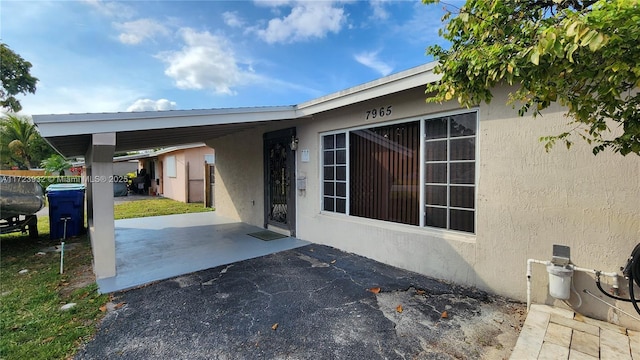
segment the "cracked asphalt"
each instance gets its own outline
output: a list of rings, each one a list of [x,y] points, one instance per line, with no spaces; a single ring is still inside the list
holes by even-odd
[[[202,271],[159,282],[140,288],[114,294],[113,303],[122,305],[110,311],[102,322],[95,338],[78,351],[75,359],[373,359],[413,359],[508,358],[524,320],[524,305],[474,289],[449,284],[319,244],[300,248]]]

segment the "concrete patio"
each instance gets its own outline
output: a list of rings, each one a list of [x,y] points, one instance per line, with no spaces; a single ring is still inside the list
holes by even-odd
[[[218,216],[215,212],[205,212],[119,220],[115,220],[116,248],[116,277],[98,279],[99,292],[108,293],[136,287],[157,281],[197,271],[295,248],[309,244],[305,241],[290,237],[266,241],[247,235],[264,229]]]

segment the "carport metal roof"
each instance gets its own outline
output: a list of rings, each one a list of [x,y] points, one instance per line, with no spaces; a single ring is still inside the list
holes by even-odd
[[[436,63],[432,62],[376,80],[297,105],[273,107],[257,107],[191,110],[102,113],[34,115],[33,120],[43,137],[61,154],[68,157],[84,156],[90,144],[92,134],[107,133],[116,133],[116,152],[155,148],[206,141],[275,121],[284,122],[311,117],[315,114],[400,91],[421,86],[439,80],[441,76],[432,73]]]

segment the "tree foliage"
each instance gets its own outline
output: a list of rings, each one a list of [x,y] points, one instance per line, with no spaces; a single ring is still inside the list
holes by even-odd
[[[36,89],[37,78],[31,76],[30,71],[32,64],[24,59],[19,55],[14,52],[4,43],[0,43],[0,78],[2,82],[2,89],[0,89],[0,106],[13,112],[19,112],[22,108],[21,104],[14,96],[20,94],[35,93]]]
[[[51,174],[57,173],[58,175],[63,176],[65,175],[65,171],[71,168],[73,165],[62,156],[58,154],[54,154],[49,157],[41,161],[41,166],[45,169],[46,173]]]
[[[508,102],[521,105],[518,111],[520,116],[531,113],[535,116],[555,102],[565,106],[573,129],[564,133],[542,138],[548,151],[558,139],[570,147],[576,135],[592,145],[594,155],[607,148],[624,155],[631,153],[640,154],[640,13],[640,4],[634,0],[468,0],[464,6],[455,10],[448,4],[444,20],[448,22],[440,34],[452,44],[449,49],[431,45],[427,50],[439,63],[434,72],[443,74],[441,81],[427,86],[428,102],[437,102],[456,99],[463,105],[469,106],[492,101],[492,87],[505,83],[516,87]],[[439,0],[422,0],[428,5]]]
[[[33,124],[25,117],[18,116],[14,114],[6,114],[0,121],[0,158],[2,167],[7,168],[17,167],[21,169],[30,169],[33,164],[38,164],[44,159],[55,153],[51,146],[44,141]]]

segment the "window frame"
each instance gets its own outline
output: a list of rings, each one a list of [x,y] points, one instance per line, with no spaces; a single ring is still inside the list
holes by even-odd
[[[343,129],[328,131],[318,133],[319,149],[318,153],[319,163],[319,189],[320,213],[335,216],[346,216],[353,217],[350,213],[350,167],[350,132],[359,130],[368,129],[418,121],[420,125],[420,134],[419,139],[420,143],[419,154],[420,160],[419,174],[420,178],[419,183],[419,225],[413,225],[398,223],[390,221],[357,217],[369,221],[380,221],[401,226],[406,226],[430,231],[452,233],[475,237],[477,228],[479,171],[480,157],[480,114],[479,107],[472,107],[467,109],[459,109],[400,119],[396,120],[356,126]],[[465,114],[475,113],[475,123],[476,127],[475,134],[471,136],[450,137],[449,125],[447,128],[447,155],[447,180],[445,184],[447,189],[447,228],[426,226],[426,184],[426,148],[425,144],[427,140],[425,125],[428,120]],[[346,213],[324,210],[324,136],[344,133],[346,150]],[[453,163],[474,163],[474,173],[473,184],[453,184],[454,186],[473,187],[474,191],[473,198],[473,209],[450,206],[450,188],[449,167],[451,163],[449,159],[450,141],[460,138],[474,138],[474,160],[454,160]],[[473,232],[450,229],[449,209],[468,211],[473,211],[474,227]]]
[[[349,208],[350,188],[349,190],[350,177],[349,168],[350,170],[349,148],[350,144],[347,130],[338,130],[320,134],[320,149],[319,153],[320,161],[319,160],[320,168],[320,211],[334,214],[345,215],[349,215]],[[335,141],[335,136],[341,134],[345,136],[345,154],[346,180],[344,181],[346,185],[345,208],[345,212],[339,212],[335,211],[335,201],[338,197],[335,193],[335,187],[334,188],[334,195],[330,197],[334,198],[334,210],[325,210],[325,197],[327,197],[324,192],[325,174],[324,154],[326,150],[324,147],[324,136],[334,136]],[[338,164],[335,161],[335,153],[337,149],[334,141],[334,148],[332,149],[334,153],[334,161],[333,165],[334,171],[334,178],[333,180],[334,186],[336,185],[338,180],[335,179],[336,168]]]
[[[476,127],[474,135],[470,135],[451,137],[450,120],[447,120],[447,133],[445,137],[431,139],[427,139],[426,128],[422,133],[422,144],[429,142],[446,141],[446,154],[447,159],[443,161],[426,159],[426,146],[422,148],[422,153],[424,157],[422,161],[423,169],[426,169],[426,164],[428,160],[435,164],[440,163],[446,164],[446,181],[442,183],[427,183],[426,174],[422,177],[423,185],[422,194],[421,198],[423,199],[422,210],[421,226],[430,229],[439,229],[445,231],[452,231],[467,234],[476,234],[477,220],[477,201],[478,171],[478,165],[479,143],[478,139],[479,127],[479,112],[477,108],[473,108],[460,111],[441,113],[434,116],[425,117],[421,120],[424,127],[426,127],[426,122],[432,119],[445,118],[451,117],[459,115],[475,113],[475,123]],[[451,140],[467,139],[474,138],[474,160],[451,160]],[[474,176],[472,184],[456,183],[451,183],[451,164],[460,164],[463,163],[470,163],[474,164]],[[467,208],[451,206],[451,193],[450,191],[452,187],[466,187],[473,188],[473,208]],[[469,211],[473,212],[473,231],[468,231],[451,229],[451,210],[465,211]],[[445,227],[430,226],[426,225],[426,207],[446,209],[446,222]],[[446,205],[426,204],[427,199],[426,186],[444,186],[446,190]]]

